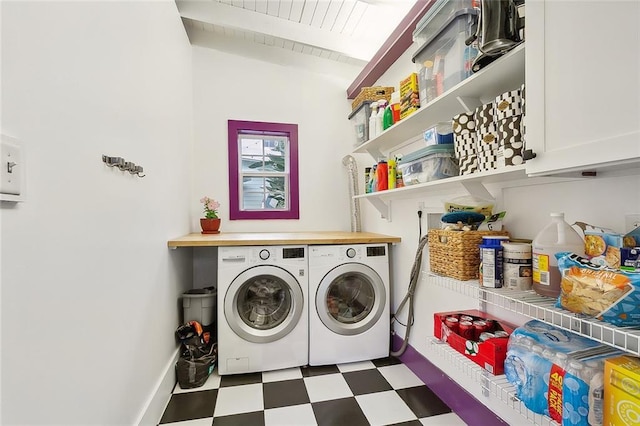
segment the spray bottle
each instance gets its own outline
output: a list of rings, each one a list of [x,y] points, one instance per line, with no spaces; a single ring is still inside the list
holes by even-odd
[[[375,101],[371,103],[371,113],[369,119],[369,140],[374,139],[379,134],[377,131],[377,124],[378,106],[378,102]]]

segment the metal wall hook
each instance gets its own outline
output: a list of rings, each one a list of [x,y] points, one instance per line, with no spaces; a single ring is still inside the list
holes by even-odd
[[[143,172],[143,167],[132,162],[127,161],[121,157],[113,157],[105,155],[102,155],[102,160],[107,166],[112,167],[118,167],[122,171],[128,171],[131,175],[136,175],[141,178],[146,176]]]

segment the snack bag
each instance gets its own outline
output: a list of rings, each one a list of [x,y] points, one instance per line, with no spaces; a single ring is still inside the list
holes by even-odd
[[[556,306],[566,309],[573,312],[587,315],[618,326],[635,326],[640,325],[640,273],[622,271],[602,265],[596,264],[585,258],[573,253],[565,252],[556,253],[559,269],[562,275],[561,290]]]

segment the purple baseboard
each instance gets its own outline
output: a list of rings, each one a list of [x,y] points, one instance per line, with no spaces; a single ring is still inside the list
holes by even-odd
[[[444,402],[461,418],[470,426],[509,426],[505,422],[429,361],[421,354],[409,345],[400,359],[408,367]],[[403,340],[397,335],[393,335],[393,348],[400,348]]]

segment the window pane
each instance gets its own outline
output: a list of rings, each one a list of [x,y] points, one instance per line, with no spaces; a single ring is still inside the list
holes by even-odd
[[[264,163],[265,159],[263,156],[246,156],[242,155],[242,172],[251,171],[262,171],[271,170],[271,168],[267,168]]]
[[[263,209],[265,197],[265,177],[243,177],[242,204],[242,210],[259,210]]]
[[[249,155],[257,155],[261,156],[264,154],[263,147],[263,143],[262,139],[240,137],[241,154],[242,156]]]
[[[288,201],[286,197],[285,177],[270,177],[266,179],[266,186],[267,194],[265,208],[270,209],[285,209],[288,205]]]

